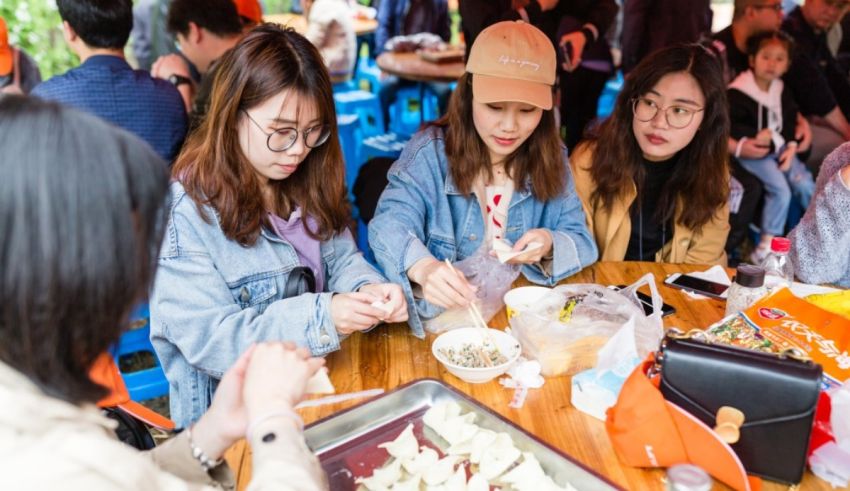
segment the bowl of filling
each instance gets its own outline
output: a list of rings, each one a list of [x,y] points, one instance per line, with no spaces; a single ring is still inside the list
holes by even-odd
[[[446,368],[452,374],[469,383],[482,383],[487,382],[506,372],[519,357],[521,353],[520,343],[511,335],[500,330],[474,327],[462,327],[445,332],[436,338],[432,345],[432,353]]]

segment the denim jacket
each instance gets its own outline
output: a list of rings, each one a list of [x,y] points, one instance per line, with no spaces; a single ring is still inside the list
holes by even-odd
[[[410,325],[416,336],[425,337],[421,319],[433,318],[442,310],[422,299],[415,299],[406,271],[419,260],[428,256],[455,261],[469,257],[481,247],[485,235],[484,218],[477,198],[472,194],[465,196],[458,190],[448,169],[443,130],[432,126],[414,136],[388,174],[388,185],[381,196],[374,217],[369,224],[369,243],[379,264],[391,282],[402,284],[408,303]],[[563,158],[568,181],[562,194],[546,203],[535,199],[530,190],[530,181],[522,188],[515,190],[511,198],[504,237],[513,244],[529,229],[544,228],[553,233],[553,258],[550,275],[537,265],[524,265],[520,271],[532,282],[545,285],[553,285],[597,260],[597,248],[587,228],[581,202],[576,194],[564,148]]]
[[[387,282],[384,278],[365,261],[348,230],[320,244],[326,282],[325,292],[304,294],[284,299],[285,284],[290,272],[300,264],[294,248],[284,240],[264,229],[254,246],[244,247],[226,238],[220,226],[217,213],[210,207],[204,208],[211,223],[205,222],[180,183],[173,183],[169,220],[159,258],[159,265],[150,299],[151,339],[170,384],[171,418],[179,425],[186,425],[198,419],[209,406],[218,381],[243,351],[253,343],[270,340],[288,340],[309,348],[314,355],[322,355],[339,349],[341,340],[331,319],[330,302],[333,292],[352,292],[367,284]]]

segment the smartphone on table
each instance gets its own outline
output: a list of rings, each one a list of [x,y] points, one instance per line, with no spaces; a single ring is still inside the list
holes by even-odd
[[[651,296],[639,291],[635,291],[636,295],[641,304],[645,314],[647,316],[651,315],[653,311],[652,298]],[[662,303],[662,318],[675,313],[676,308],[666,303]],[[625,285],[618,285],[615,289],[620,290],[627,287]]]
[[[719,283],[699,278],[685,274],[678,273],[674,273],[667,278],[664,283],[671,287],[690,291],[717,299],[724,299],[723,294],[728,290],[729,286]]]

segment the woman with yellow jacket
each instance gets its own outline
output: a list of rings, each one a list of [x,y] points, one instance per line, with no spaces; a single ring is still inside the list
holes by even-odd
[[[729,176],[727,146],[729,127],[721,65],[712,52],[700,45],[682,45],[661,50],[644,59],[628,77],[611,116],[599,129],[597,136],[580,144],[570,159],[577,191],[582,201],[589,227],[599,249],[600,260],[617,261],[628,260],[682,263],[726,264],[724,248],[729,229],[728,217]]]

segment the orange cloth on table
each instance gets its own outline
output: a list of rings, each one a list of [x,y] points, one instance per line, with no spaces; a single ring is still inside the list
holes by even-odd
[[[701,467],[713,477],[738,491],[760,491],[762,480],[747,475],[742,463],[729,445],[722,441],[714,431],[699,420],[677,406],[665,400],[657,386],[657,380],[651,380],[645,375],[654,362],[653,355],[634,370],[624,384],[615,405],[607,411],[606,429],[619,459],[627,465],[638,467],[667,467],[678,464],[690,463]]]
[[[118,407],[150,426],[165,430],[173,430],[175,426],[174,422],[138,403],[131,400],[129,393],[117,366],[109,353],[102,353],[92,366],[89,373],[91,380],[110,390],[109,394],[97,403],[99,407]]]

